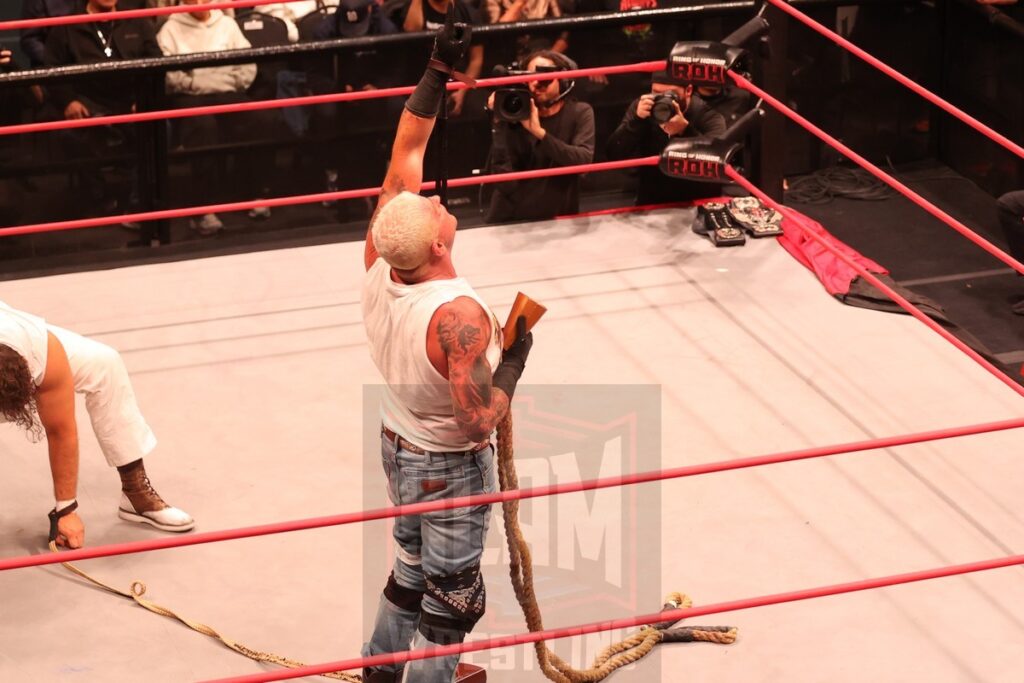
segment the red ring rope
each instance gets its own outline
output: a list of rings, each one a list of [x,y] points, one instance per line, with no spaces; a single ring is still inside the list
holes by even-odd
[[[1020,428],[1024,427],[1024,417],[1008,420],[864,440],[860,441],[694,465],[600,479],[466,496],[435,501],[256,526],[92,547],[66,551],[0,559],[0,571],[136,553],[357,523],[473,506],[484,505],[661,481],[823,457],[860,451],[873,450]]]
[[[841,152],[877,178],[888,185],[986,251],[1021,274],[1024,274],[1024,264],[1014,258],[923,197],[841,142],[821,129],[780,101],[742,76],[730,71],[729,75],[740,87],[755,94],[781,113],[820,139]]]
[[[802,12],[794,8],[783,0],[766,0],[771,4],[820,34],[834,42],[897,81],[905,87],[947,112],[985,136],[1024,159],[1024,148],[976,119],[886,64]]]
[[[262,683],[340,671],[396,664],[405,662],[507,647],[622,629],[629,629],[649,624],[672,621],[837,595],[1014,566],[1024,564],[1024,554],[999,558],[825,586],[748,598],[627,618],[608,620],[569,627],[493,638],[467,643],[365,657],[297,668],[205,681],[205,683]]]
[[[89,13],[30,19],[23,19],[0,22],[0,31],[11,30],[20,30],[105,21],[113,21],[162,16],[198,11],[196,7],[183,5],[132,10],[117,10],[110,12]],[[248,8],[271,4],[295,2],[299,0],[231,0],[207,3],[200,9],[204,10]]]
[[[414,91],[414,85],[372,90],[325,94],[218,105],[214,105],[67,120],[0,126],[0,136],[145,122],[208,115],[228,114],[241,112],[373,99],[409,95]],[[563,78],[582,78],[598,75],[616,75],[628,73],[654,72],[665,68],[666,62],[662,60],[563,71],[489,78],[476,81],[476,88],[486,88]],[[458,81],[453,81],[446,84],[449,91],[468,89],[468,85]]]
[[[52,232],[97,227],[129,222],[138,222],[189,217],[207,214],[248,210],[258,207],[268,207],[272,208],[334,200],[341,200],[375,196],[379,193],[380,187],[369,188],[218,204],[91,218],[33,224],[0,229],[0,237],[46,232]],[[658,165],[659,157],[651,156],[639,158],[560,167],[456,178],[448,181],[448,187],[452,188],[584,173]],[[421,192],[434,189],[435,181],[422,183]]]

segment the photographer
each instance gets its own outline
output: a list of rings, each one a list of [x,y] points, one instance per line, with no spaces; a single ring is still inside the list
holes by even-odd
[[[677,137],[718,136],[726,131],[725,118],[709,106],[693,90],[693,86],[676,83],[665,70],[652,74],[651,93],[645,94],[630,104],[621,123],[609,138],[606,154],[610,160],[615,160],[660,154],[671,139]],[[639,183],[636,200],[637,205],[657,204],[720,195],[722,187],[712,184],[687,182],[663,175],[654,167],[643,167],[638,171]]]
[[[528,115],[524,105],[518,121],[514,120],[496,94],[492,94],[487,105],[496,115],[493,127],[489,166],[491,173],[531,170],[590,163],[593,159],[595,134],[594,112],[590,106],[569,97],[575,82],[569,79],[552,79],[530,82],[528,90]],[[487,221],[542,220],[579,211],[579,177],[571,175],[498,184],[491,198]],[[545,50],[535,53],[526,62],[526,70],[530,72],[571,70],[577,68],[573,61],[561,54]]]

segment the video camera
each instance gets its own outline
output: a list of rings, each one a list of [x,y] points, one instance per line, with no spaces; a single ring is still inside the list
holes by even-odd
[[[493,111],[499,120],[511,123],[520,122],[530,118],[532,95],[527,84],[519,84],[496,89],[494,93]],[[562,70],[558,66],[538,65],[534,72],[523,70],[517,62],[506,67],[501,65],[493,67],[492,74],[497,77],[527,75],[537,73],[551,73]]]

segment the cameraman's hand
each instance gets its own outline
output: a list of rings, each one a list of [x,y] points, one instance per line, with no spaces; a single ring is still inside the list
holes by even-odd
[[[0,50],[0,65],[5,65],[10,63],[12,58],[12,52],[8,50]]]
[[[451,96],[449,111],[449,116],[459,116],[462,112],[467,90],[456,90]]]
[[[87,107],[76,99],[68,104],[64,112],[65,119],[73,120],[89,118],[91,115]]]
[[[543,140],[547,133],[545,129],[541,126],[539,112],[535,102],[531,97],[530,102],[531,110],[530,117],[522,122],[522,127],[539,140]]]
[[[641,96],[637,104],[636,110],[636,114],[639,119],[645,119],[650,118],[654,102],[654,95],[649,93]]]
[[[488,97],[486,105],[487,110],[493,112],[494,108],[495,92],[492,91]]]
[[[676,114],[670,119],[664,123],[658,125],[669,137],[679,135],[685,131],[689,124],[685,118],[678,102],[673,101],[672,104]]]
[[[72,549],[81,548],[84,544],[84,524],[76,512],[71,512],[58,520],[57,525],[58,531],[56,541],[58,546],[66,547]]]

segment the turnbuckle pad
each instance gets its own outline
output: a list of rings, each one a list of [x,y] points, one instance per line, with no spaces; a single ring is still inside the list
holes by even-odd
[[[764,206],[757,197],[736,197],[729,202],[728,210],[734,220],[755,238],[778,236],[784,234],[782,223],[783,217],[781,213],[773,208]]]
[[[733,219],[725,204],[717,202],[708,202],[699,206],[696,220],[693,226],[694,232],[708,237],[716,247],[740,246],[745,244],[746,239],[742,229]]]

